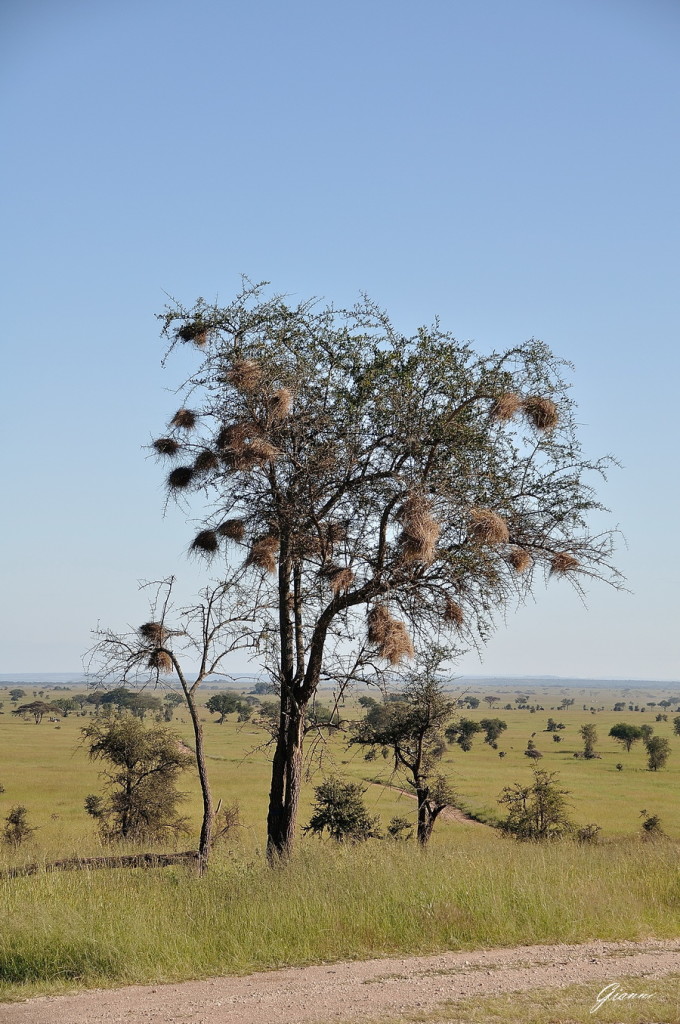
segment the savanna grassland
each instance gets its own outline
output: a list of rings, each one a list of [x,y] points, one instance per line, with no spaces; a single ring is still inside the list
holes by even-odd
[[[495,751],[477,735],[471,752],[449,746],[442,765],[458,792],[460,805],[490,819],[500,814],[497,799],[504,785],[531,780],[531,762],[523,754],[530,736],[543,755],[540,766],[560,773],[560,781],[572,794],[572,816],[578,825],[594,822],[602,827],[602,843],[582,847],[570,841],[546,846],[514,843],[490,827],[439,820],[430,847],[423,852],[410,843],[374,842],[347,848],[302,835],[292,863],[272,871],[263,855],[269,768],[266,732],[251,723],[238,724],[233,715],[221,726],[205,712],[209,763],[215,796],[227,803],[238,800],[242,826],[216,854],[207,877],[199,880],[190,869],[51,872],[0,881],[3,920],[0,931],[0,989],[6,999],[76,987],[189,978],[330,960],[486,946],[606,939],[668,938],[680,935],[680,873],[677,869],[680,834],[680,737],[673,735],[673,713],[659,707],[640,712],[612,712],[616,691],[568,689],[576,705],[564,711],[556,711],[565,693],[557,688],[533,693],[529,699],[545,711],[503,710],[517,692],[495,689],[497,707],[460,711],[468,718],[499,717],[509,724]],[[13,717],[7,692],[0,691],[4,714],[0,715],[0,818],[22,803],[38,832],[16,852],[0,847],[1,866],[102,853],[92,819],[83,810],[85,796],[102,791],[98,765],[89,761],[79,733],[87,719],[71,714],[58,724]],[[300,824],[308,821],[314,786],[328,772],[366,783],[365,803],[386,824],[393,815],[412,816],[415,802],[387,785],[371,785],[371,778],[398,785],[387,760],[368,761],[340,735],[307,740],[312,772],[305,785]],[[648,723],[672,744],[667,768],[649,772],[641,742],[629,754],[606,733],[615,722]],[[599,730],[598,758],[588,762],[572,756],[583,747],[577,729],[593,722]],[[640,810],[659,816],[670,839],[644,843],[640,837]],[[199,827],[200,799],[196,777],[189,771],[180,786],[189,794],[183,809]],[[641,706],[674,693],[626,693],[626,701]],[[190,744],[190,725],[181,707],[172,725]],[[548,717],[565,724],[559,744],[545,730]],[[353,699],[342,710],[347,718],[358,717],[362,710]],[[666,722],[654,721],[659,711],[669,714]]]

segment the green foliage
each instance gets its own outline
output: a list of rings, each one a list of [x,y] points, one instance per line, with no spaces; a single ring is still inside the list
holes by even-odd
[[[674,734],[680,736],[680,715],[673,718],[673,724]]]
[[[407,819],[400,816],[394,816],[390,821],[387,828],[387,833],[389,837],[396,841],[407,841],[413,838],[413,823]]]
[[[445,738],[450,743],[456,742],[462,750],[467,752],[472,748],[474,735],[482,731],[482,727],[480,723],[470,719],[462,718],[459,721],[448,726],[445,731]]]
[[[485,733],[484,742],[490,745],[493,749],[497,749],[497,741],[502,733],[507,729],[507,723],[497,718],[490,719],[486,718],[481,720],[479,724],[481,728]]]
[[[651,736],[645,740],[645,745],[648,757],[648,766],[649,770],[656,771],[661,768],[664,768],[670,755],[671,749],[670,742],[665,738]]]
[[[640,813],[644,820],[641,825],[643,837],[649,839],[664,838],[666,835],[661,826],[661,818],[657,815],[648,815],[647,810],[642,810]]]
[[[17,848],[30,838],[37,831],[37,827],[31,827],[28,823],[26,806],[18,805],[11,809],[5,820],[5,826],[3,832],[3,843]]]
[[[238,712],[240,720],[246,720],[241,716],[249,717],[250,713],[250,709],[241,698],[237,695],[228,691],[225,691],[212,695],[205,705],[206,709],[212,714],[219,714],[219,724],[223,724],[227,715]]]
[[[29,714],[34,717],[36,724],[40,724],[45,714],[62,716],[62,709],[55,703],[49,703],[41,700],[37,700],[27,704],[21,705],[13,710],[12,714],[17,716],[20,715]]]
[[[573,824],[567,812],[569,791],[560,789],[557,783],[558,773],[535,768],[533,783],[527,787],[518,783],[504,788],[499,802],[508,808],[507,818],[500,824],[503,831],[521,841],[542,841],[560,839],[573,830]]]
[[[366,790],[358,784],[340,781],[337,777],[327,779],[315,788],[315,800],[312,817],[303,831],[321,835],[326,830],[330,837],[339,842],[349,842],[354,843],[381,837],[378,817],[370,815],[363,800],[363,796]]]
[[[591,759],[598,756],[595,752],[595,745],[598,739],[596,726],[591,723],[580,726],[579,732],[584,744],[583,757],[587,759]]]
[[[91,759],[105,762],[107,766],[103,774],[108,795],[106,802],[91,795],[86,798],[86,811],[98,820],[101,835],[106,841],[121,840],[156,842],[168,835],[176,835],[188,832],[186,819],[178,817],[177,804],[185,797],[175,787],[181,773],[193,764],[193,756],[181,749],[177,736],[163,727],[148,729],[135,717],[126,717],[106,723],[94,722],[81,730]]]
[[[618,723],[610,728],[609,735],[621,743],[629,753],[633,744],[643,738],[643,732],[641,728],[633,724],[625,723]]]

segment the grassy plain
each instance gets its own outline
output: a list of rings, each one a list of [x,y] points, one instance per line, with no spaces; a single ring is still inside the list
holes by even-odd
[[[504,758],[478,738],[468,754],[452,746],[444,762],[463,803],[493,816],[502,786],[531,778],[531,765],[522,753],[532,732],[546,768],[556,771],[573,796],[573,816],[579,824],[594,821],[603,827],[604,843],[590,848],[565,842],[548,848],[515,844],[491,828],[440,821],[427,852],[406,844],[380,843],[344,849],[311,837],[301,838],[297,855],[287,867],[270,871],[262,855],[269,772],[266,733],[251,724],[239,725],[231,718],[221,727],[206,714],[207,741],[214,792],[226,802],[239,799],[243,827],[229,847],[220,851],[207,878],[196,879],[189,869],[56,873],[0,881],[0,992],[6,999],[79,987],[180,979],[347,958],[526,943],[679,936],[680,932],[680,874],[677,869],[680,832],[680,737],[672,736],[672,721],[655,723],[655,712],[611,712],[617,694],[599,691],[597,702],[586,697],[566,712],[553,711],[563,694],[549,691],[532,696],[546,711],[501,710],[515,696],[496,690],[502,708],[491,713],[509,723],[498,748],[508,752]],[[71,714],[59,724],[25,722],[10,714],[9,698],[0,691],[5,713],[0,718],[0,818],[15,804],[24,804],[38,830],[33,841],[14,854],[0,847],[0,867],[61,856],[102,853],[91,820],[82,809],[86,794],[101,791],[97,765],[90,763],[79,739],[84,719]],[[389,761],[364,761],[361,751],[336,736],[317,744],[313,765],[323,751],[325,764],[305,784],[300,823],[307,821],[315,782],[328,770],[356,780],[391,779]],[[672,752],[667,769],[649,773],[641,748],[627,754],[606,735],[612,723],[623,720],[648,723],[671,740]],[[384,785],[367,785],[366,802],[384,820],[414,813],[414,801]],[[580,724],[597,724],[602,758],[589,762],[573,758]],[[645,844],[638,838],[641,808],[660,815],[671,841]],[[186,811],[198,825],[200,804],[196,778],[186,775]],[[549,715],[566,724],[559,745],[544,730]],[[189,743],[190,725],[181,711],[174,725]],[[481,718],[491,714],[484,704],[465,716]],[[346,715],[359,715],[359,705],[348,701]],[[590,706],[606,708],[591,715]]]

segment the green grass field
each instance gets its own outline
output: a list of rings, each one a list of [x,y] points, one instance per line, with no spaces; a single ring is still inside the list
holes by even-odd
[[[546,768],[559,771],[564,786],[573,792],[573,816],[578,823],[596,822],[603,827],[603,843],[585,848],[570,842],[543,847],[514,843],[492,828],[439,821],[429,850],[419,851],[414,844],[373,843],[346,849],[312,837],[301,838],[296,856],[286,868],[268,870],[262,855],[269,775],[266,733],[251,724],[217,723],[206,714],[206,733],[214,793],[225,801],[239,800],[243,826],[229,846],[220,850],[206,879],[197,879],[188,868],[43,873],[1,882],[0,991],[6,999],[85,986],[171,980],[338,959],[541,942],[680,936],[680,875],[678,871],[680,738],[672,735],[672,719],[656,724],[653,713],[551,711],[562,696],[543,692],[543,712],[493,710],[509,724],[499,744],[505,759],[478,738],[469,754],[450,747],[444,762],[464,805],[496,815],[502,786],[531,778],[531,765],[522,753],[532,732]],[[101,791],[97,764],[91,764],[79,740],[84,719],[71,714],[57,727],[46,720],[39,726],[11,715],[9,699],[0,691],[5,713],[0,716],[0,818],[15,804],[25,804],[37,833],[19,852],[0,846],[0,868],[33,860],[102,853],[92,822],[82,807],[86,794]],[[337,736],[315,742],[313,775],[306,780],[299,823],[308,820],[314,783],[329,770],[358,781],[390,776],[389,762],[364,760],[360,751]],[[649,723],[673,745],[668,767],[656,773],[646,770],[643,749],[626,753],[606,735],[612,723],[623,720]],[[414,814],[414,801],[383,785],[367,785],[366,802],[386,823],[393,814]],[[575,760],[578,727],[588,721],[598,725],[600,760]],[[670,840],[651,843],[639,839],[641,808],[659,815]],[[200,804],[196,777],[189,772],[182,787],[189,793],[185,809],[198,827]],[[560,745],[543,731],[549,715],[566,724]],[[174,725],[189,743],[190,727],[181,711]],[[601,694],[597,706],[611,707],[616,694]],[[479,718],[490,715],[485,707],[463,715]],[[360,712],[357,703],[347,702],[348,717]],[[511,696],[495,691],[506,704]]]

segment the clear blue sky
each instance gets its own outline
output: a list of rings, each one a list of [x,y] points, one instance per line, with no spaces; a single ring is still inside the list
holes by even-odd
[[[678,375],[680,4],[675,0],[356,0],[235,3],[228,0],[115,0],[3,0],[0,29],[2,156],[2,560],[0,672],[77,670],[96,620],[119,628],[144,614],[135,581],[179,573],[188,594],[199,578],[183,555],[191,533],[177,509],[163,518],[162,474],[142,449],[174,409],[168,389],[180,383],[188,352],[162,371],[156,321],[167,291],[181,299],[231,297],[243,272],[301,297],[319,294],[342,305],[366,289],[406,332],[439,314],[445,327],[487,351],[539,336],[576,365],[574,380],[586,448],[592,455],[613,451],[625,465],[601,492],[628,539],[618,555],[632,594],[592,587],[587,611],[563,581],[537,591],[536,603],[510,614],[483,658],[465,657],[461,672],[678,678]]]

